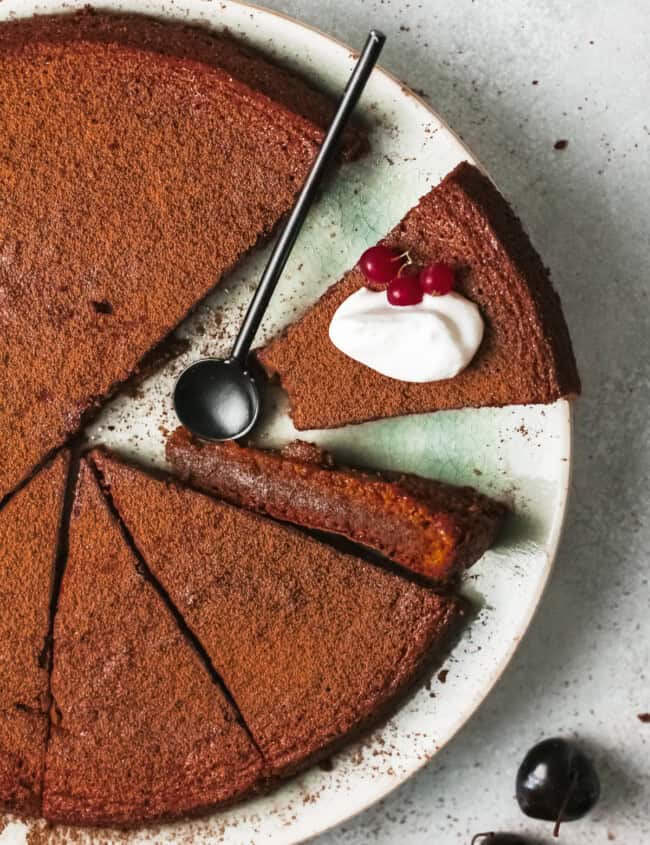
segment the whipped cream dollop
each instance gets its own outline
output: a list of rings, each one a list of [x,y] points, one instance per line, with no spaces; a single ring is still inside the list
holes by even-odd
[[[484,324],[477,306],[458,293],[453,292],[440,296],[425,294],[419,304],[395,307],[388,302],[385,291],[372,291],[364,287],[356,291],[341,304],[333,316],[329,329],[330,341],[345,355],[388,377],[405,382],[424,383],[450,378],[461,372],[471,362],[481,343],[484,331]]]

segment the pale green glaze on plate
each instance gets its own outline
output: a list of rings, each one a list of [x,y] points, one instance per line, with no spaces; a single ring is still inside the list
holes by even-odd
[[[563,520],[570,470],[570,408],[564,401],[550,407],[471,410],[382,421],[346,429],[307,435],[345,460],[378,467],[406,470],[454,482],[467,483],[511,501],[517,511],[502,542],[472,569],[464,590],[481,609],[446,663],[449,673],[444,686],[433,677],[430,691],[422,687],[383,728],[336,756],[332,773],[314,769],[268,796],[206,819],[130,834],[130,842],[163,842],[294,843],[332,826],[381,798],[431,758],[475,711],[505,668],[530,621],[548,578]],[[430,109],[389,75],[379,71],[374,74],[361,107],[371,126],[372,155],[359,164],[345,165],[312,214],[286,272],[265,326],[266,335],[297,315],[401,217],[423,193],[470,153]],[[227,353],[234,329],[265,260],[261,251],[244,262],[182,331],[192,348],[133,395],[117,397],[89,431],[92,442],[103,442],[142,461],[162,462],[162,429],[176,426],[169,395],[178,371],[195,355]],[[237,3],[188,0],[182,4],[134,1],[103,6],[203,21],[242,35],[335,90],[343,86],[352,64],[348,49],[317,32],[281,16]],[[274,394],[259,440],[270,446],[294,436],[280,398]],[[35,4],[29,0],[7,0],[0,4],[0,18],[82,6],[81,2]],[[0,843],[24,841],[25,827],[12,823],[0,836]]]

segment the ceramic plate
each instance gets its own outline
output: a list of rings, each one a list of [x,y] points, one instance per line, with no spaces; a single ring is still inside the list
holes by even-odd
[[[271,794],[208,818],[120,836],[120,842],[160,842],[295,843],[325,830],[380,799],[420,768],[448,742],[482,702],[503,671],[526,630],[548,579],[564,516],[570,468],[571,418],[567,402],[545,407],[469,410],[382,421],[334,431],[308,433],[307,438],[325,446],[346,462],[414,472],[452,482],[469,484],[512,502],[516,513],[503,540],[471,570],[463,590],[480,610],[445,664],[449,671],[444,685],[434,676],[386,724],[333,758],[331,772],[316,767]],[[386,72],[375,71],[360,107],[371,128],[372,154],[362,162],[345,166],[313,211],[291,259],[263,330],[266,336],[301,312],[424,194],[461,160],[474,158],[430,107]],[[89,430],[90,439],[152,464],[162,463],[164,433],[177,425],[169,402],[172,385],[181,368],[198,355],[227,353],[234,328],[264,263],[265,252],[261,250],[241,264],[197,314],[179,332],[190,341],[190,350],[129,395],[118,396]],[[123,3],[103,2],[104,6],[202,22],[217,29],[226,28],[334,91],[341,90],[353,63],[349,48],[295,21],[264,10],[226,0],[184,0],[183,4],[133,0]],[[265,445],[280,444],[294,435],[280,396],[272,397],[258,440]],[[7,0],[0,5],[0,18],[81,7],[85,1],[61,3]],[[2,843],[24,841],[25,827],[12,823],[0,837]]]

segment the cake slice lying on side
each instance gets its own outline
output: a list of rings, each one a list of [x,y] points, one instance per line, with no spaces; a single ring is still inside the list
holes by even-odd
[[[371,548],[407,568],[436,582],[443,582],[476,562],[494,541],[507,513],[506,507],[468,487],[459,487],[411,475],[365,472],[335,466],[330,456],[312,444],[297,441],[279,452],[242,447],[233,442],[207,443],[195,440],[185,428],[178,428],[168,440],[166,447],[167,459],[182,480],[233,503],[308,528],[337,533]]]
[[[137,559],[128,547],[88,465],[82,462],[70,526],[68,559],[60,594],[54,633],[54,658],[52,678],[53,720],[47,754],[42,813],[49,821],[90,825],[130,825],[148,820],[184,816],[236,799],[251,790],[260,775],[261,761],[254,745],[154,587],[137,570]]]
[[[146,353],[163,340],[234,264],[290,210],[322,136],[321,128],[219,69],[187,59],[124,46],[83,41],[53,44],[45,40],[20,44],[0,41],[0,216],[0,378],[5,396],[0,407],[0,431],[6,434],[0,454],[0,500],[21,481],[44,456],[77,429],[84,416],[136,370]]]
[[[49,704],[48,647],[51,603],[69,460],[67,453],[62,453],[42,469],[24,488],[17,492],[0,512],[0,810],[26,815],[37,815],[40,811]]]
[[[405,382],[385,376],[339,351],[328,338],[331,319],[344,301],[367,282],[357,267],[336,284],[299,320],[257,354],[269,375],[277,375],[290,398],[292,418],[297,429],[327,428],[386,417],[456,408],[544,403],[579,394],[580,385],[569,336],[559,301],[540,258],[512,210],[488,178],[472,165],[463,162],[413,208],[383,241],[397,253],[408,252],[416,264],[443,263],[455,270],[457,291],[478,306],[485,325],[482,344],[468,367],[452,378],[424,383]]]
[[[96,451],[92,456],[116,507],[143,557],[211,658],[212,663],[225,682],[263,754],[269,775],[287,774],[326,754],[347,736],[379,718],[437,654],[449,645],[450,635],[465,614],[464,602],[452,596],[442,596],[316,541],[294,529],[165,480],[155,478]]]

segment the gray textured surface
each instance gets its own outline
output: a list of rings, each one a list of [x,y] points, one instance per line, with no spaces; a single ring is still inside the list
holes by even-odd
[[[550,843],[550,826],[524,819],[513,798],[514,773],[525,750],[544,735],[576,735],[593,750],[603,782],[603,799],[587,820],[563,827],[562,842],[643,844],[650,834],[650,724],[643,724],[636,714],[650,711],[648,550],[650,546],[649,494],[650,270],[650,108],[648,104],[650,32],[650,6],[646,0],[574,0],[534,2],[530,0],[366,0],[267,0],[264,4],[302,19],[357,46],[370,25],[382,27],[390,38],[382,63],[427,98],[466,141],[520,213],[552,272],[563,299],[583,379],[584,395],[576,407],[574,487],[565,534],[552,582],[537,618],[501,683],[461,734],[429,766],[386,801],[321,838],[322,845],[380,843],[469,843],[472,832],[494,829],[521,830]],[[553,150],[557,139],[570,141],[565,151]]]

